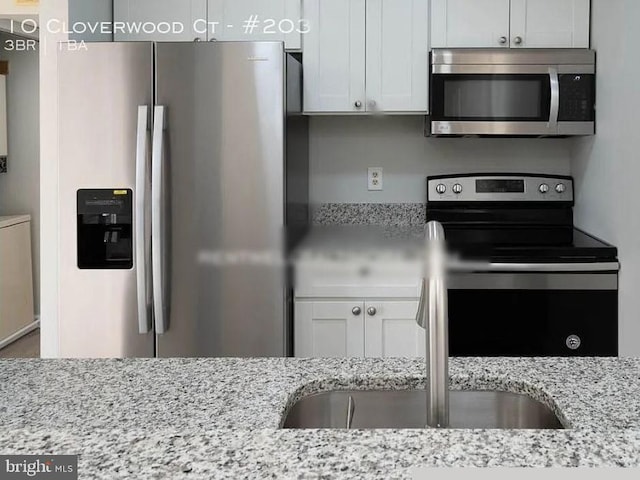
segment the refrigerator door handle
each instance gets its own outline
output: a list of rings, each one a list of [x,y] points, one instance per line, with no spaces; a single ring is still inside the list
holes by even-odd
[[[152,242],[153,300],[156,334],[164,334],[167,330],[164,287],[164,226],[163,209],[164,189],[163,182],[164,160],[164,136],[166,124],[166,108],[162,106],[156,106],[154,112],[154,123],[152,149]]]
[[[150,264],[147,248],[147,227],[146,208],[148,197],[147,187],[148,183],[147,167],[149,134],[149,107],[141,104],[138,108],[137,136],[136,145],[136,183],[135,206],[135,246],[138,319],[139,334],[147,334],[151,331],[150,318],[149,283]]]

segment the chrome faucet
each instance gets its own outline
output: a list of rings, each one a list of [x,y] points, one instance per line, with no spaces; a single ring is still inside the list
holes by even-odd
[[[426,329],[427,419],[427,426],[437,428],[447,428],[449,424],[449,384],[448,361],[449,352],[448,341],[448,318],[446,276],[447,269],[445,236],[443,227],[439,222],[434,221],[427,223],[426,239],[424,257],[424,277],[422,281],[420,300],[416,320],[420,326]]]

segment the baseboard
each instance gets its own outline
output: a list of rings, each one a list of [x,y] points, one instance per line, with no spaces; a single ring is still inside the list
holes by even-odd
[[[0,340],[0,349],[5,347],[16,341],[22,337],[28,334],[37,328],[39,328],[40,324],[39,316],[36,316],[34,322],[8,337],[4,339]]]

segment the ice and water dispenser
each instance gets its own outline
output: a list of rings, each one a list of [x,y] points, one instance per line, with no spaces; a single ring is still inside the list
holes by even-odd
[[[108,269],[131,269],[133,265],[133,200],[132,189],[94,189],[92,190],[78,190],[77,198],[78,268],[103,270]]]

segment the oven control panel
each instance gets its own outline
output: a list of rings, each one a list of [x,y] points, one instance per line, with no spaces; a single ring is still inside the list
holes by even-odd
[[[428,177],[427,182],[427,202],[574,202],[573,178],[564,176],[549,176],[531,175],[527,176],[508,174],[480,174],[478,175],[457,175]]]

